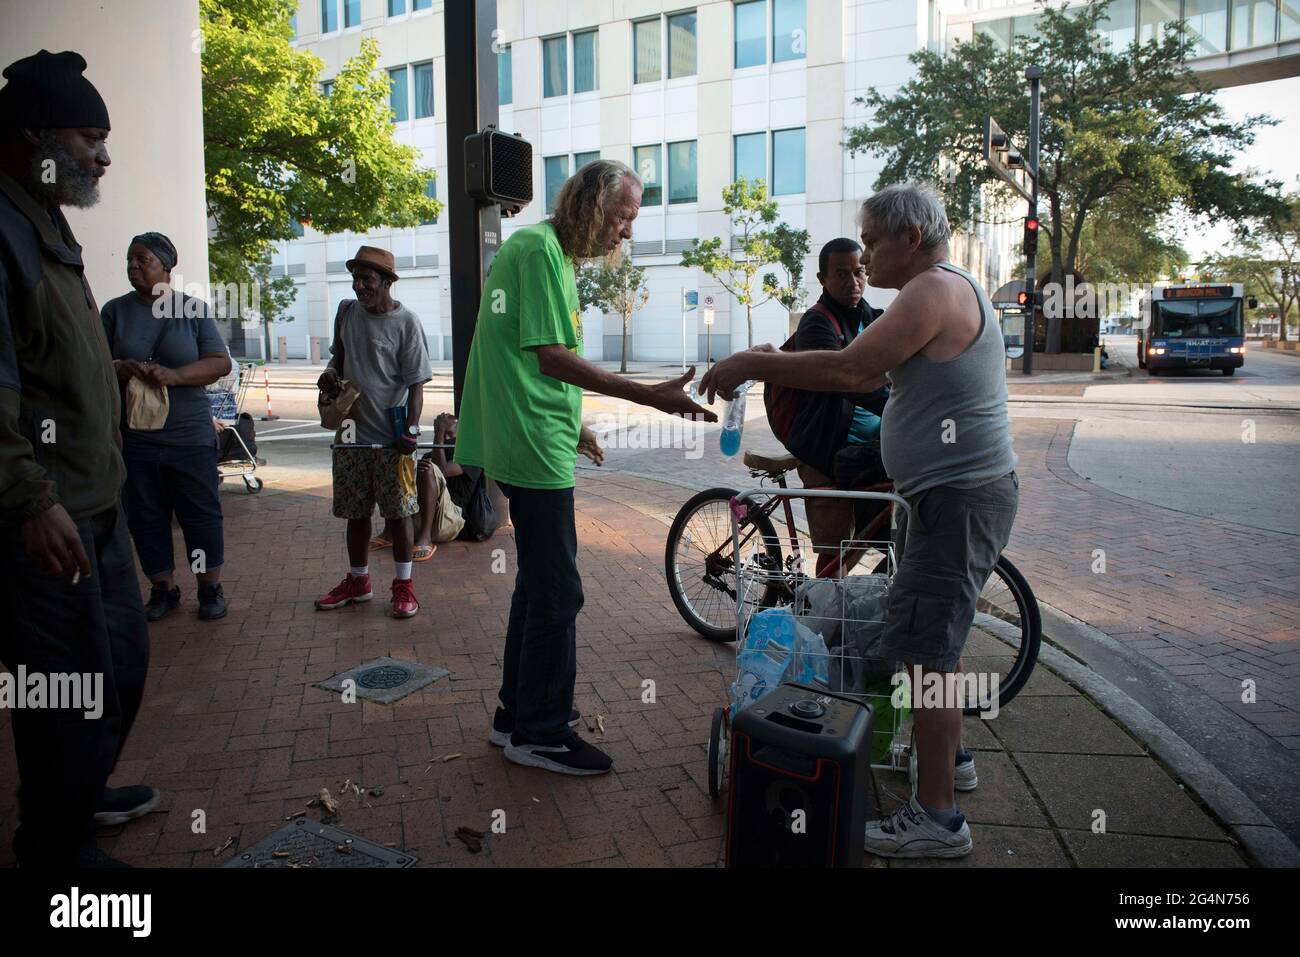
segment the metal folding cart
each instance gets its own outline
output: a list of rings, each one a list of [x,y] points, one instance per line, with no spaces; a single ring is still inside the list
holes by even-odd
[[[248,492],[253,495],[262,489],[263,481],[255,475],[259,463],[255,454],[245,441],[238,428],[245,398],[256,370],[252,363],[241,366],[232,359],[232,371],[206,388],[213,418],[224,427],[222,434],[228,433],[234,436],[236,452],[234,456],[219,460],[217,470],[219,478],[242,477]]]

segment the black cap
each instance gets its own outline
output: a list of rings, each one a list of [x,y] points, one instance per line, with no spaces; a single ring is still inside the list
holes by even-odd
[[[82,75],[87,65],[85,59],[77,52],[67,51],[55,54],[42,50],[37,54],[15,61],[3,70],[3,77],[9,81],[0,91],[0,124],[6,127],[110,129],[108,112],[103,99],[93,84]]]

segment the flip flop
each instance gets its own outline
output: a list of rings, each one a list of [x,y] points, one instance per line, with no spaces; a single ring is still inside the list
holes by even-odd
[[[432,558],[436,550],[436,545],[418,545],[414,547],[412,561],[417,563],[427,561]]]
[[[390,547],[392,541],[390,541],[377,536],[371,539],[369,543],[369,550],[379,550]]]

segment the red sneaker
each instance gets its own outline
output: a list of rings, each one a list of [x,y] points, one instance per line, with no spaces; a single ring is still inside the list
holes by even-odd
[[[419,604],[416,598],[412,578],[403,580],[394,579],[392,585],[391,613],[393,617],[401,619],[413,617],[419,611]]]
[[[350,572],[342,582],[322,598],[315,601],[315,607],[319,610],[332,610],[353,603],[362,603],[370,601],[373,596],[369,574],[355,578]]]

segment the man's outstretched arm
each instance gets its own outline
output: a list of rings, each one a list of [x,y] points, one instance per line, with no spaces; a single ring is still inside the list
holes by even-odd
[[[694,366],[678,378],[651,385],[630,380],[606,371],[570,351],[560,343],[536,347],[539,369],[543,374],[577,386],[585,390],[655,408],[670,414],[697,415],[703,416],[705,421],[716,421],[716,414],[693,402],[684,390],[694,377]]]

